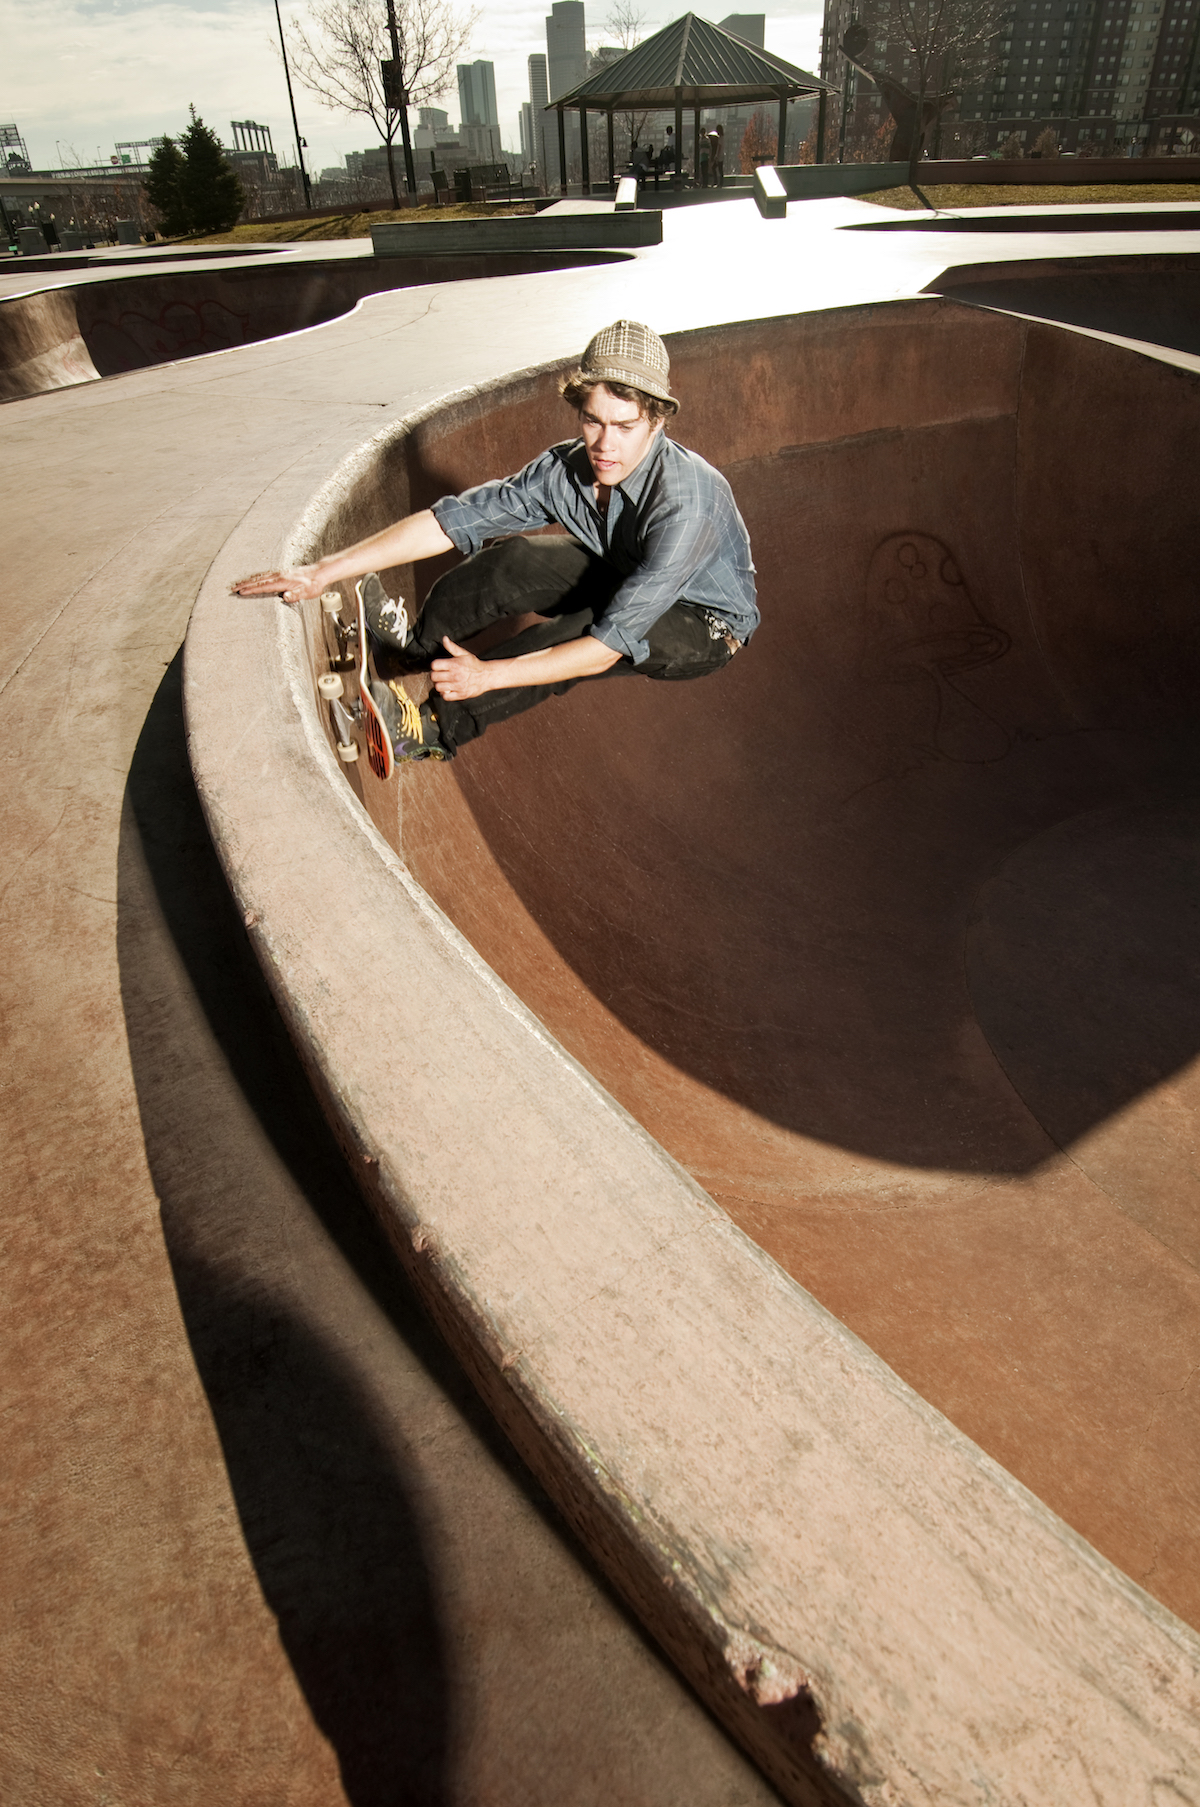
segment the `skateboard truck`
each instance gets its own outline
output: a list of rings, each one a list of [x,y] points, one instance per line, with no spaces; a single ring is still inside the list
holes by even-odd
[[[345,690],[343,678],[337,671],[331,671],[318,676],[317,690],[329,707],[338,756],[345,765],[356,762],[359,756],[359,748],[355,737],[356,713],[361,715],[361,709],[348,708],[342,700]]]
[[[321,606],[336,639],[336,653],[331,659],[331,664],[336,668],[352,669],[356,661],[350,644],[358,638],[358,624],[356,618],[346,623],[341,618],[342,597],[337,590],[330,589],[324,592],[320,598]]]

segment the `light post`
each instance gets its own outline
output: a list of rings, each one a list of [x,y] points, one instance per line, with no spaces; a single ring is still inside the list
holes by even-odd
[[[303,141],[300,137],[280,11],[279,0],[274,0],[286,83],[302,182],[306,209],[311,210],[312,206],[311,186],[303,155]]]
[[[398,107],[405,162],[405,178],[408,192],[415,196],[417,189],[408,118],[408,94],[405,84],[399,44],[398,28],[394,0],[387,0],[387,20],[392,56],[391,74],[384,66],[385,101]]]

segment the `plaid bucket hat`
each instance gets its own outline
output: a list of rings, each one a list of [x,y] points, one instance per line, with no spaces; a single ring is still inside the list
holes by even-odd
[[[645,324],[627,320],[618,320],[595,335],[584,352],[581,367],[581,376],[585,381],[599,383],[616,382],[628,385],[678,408],[679,404],[669,388],[669,358],[662,338]]]

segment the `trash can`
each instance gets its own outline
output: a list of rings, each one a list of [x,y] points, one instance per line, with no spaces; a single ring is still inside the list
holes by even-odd
[[[133,220],[117,220],[117,243],[123,245],[138,245],[141,241],[141,235],[137,222]]]
[[[468,203],[472,201],[473,195],[470,170],[466,168],[459,168],[454,171],[455,201]]]
[[[48,246],[42,228],[35,226],[17,227],[17,238],[18,254],[22,256],[41,256],[47,254]]]

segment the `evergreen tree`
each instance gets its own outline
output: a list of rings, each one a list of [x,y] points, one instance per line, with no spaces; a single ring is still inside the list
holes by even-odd
[[[163,229],[168,235],[217,232],[229,229],[236,221],[245,204],[244,188],[238,175],[226,159],[218,139],[190,107],[191,123],[177,142],[165,136],[154,150],[144,186],[146,195],[162,216]]]
[[[162,216],[163,231],[172,235],[188,232],[190,221],[182,191],[185,161],[177,143],[165,135],[153,151],[144,188],[146,196]]]
[[[193,231],[200,233],[225,231],[234,225],[245,204],[243,185],[237,173],[226,159],[218,139],[190,107],[191,123],[182,136],[180,144],[185,166],[181,184],[181,191]]]

